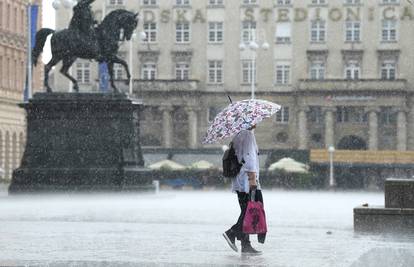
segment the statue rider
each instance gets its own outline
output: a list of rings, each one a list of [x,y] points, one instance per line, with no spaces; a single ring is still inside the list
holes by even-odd
[[[69,29],[77,30],[80,34],[81,38],[88,42],[88,47],[92,49],[96,53],[98,53],[98,45],[95,30],[95,25],[98,22],[94,18],[92,10],[90,5],[96,0],[80,0],[73,8],[73,15],[69,25]]]

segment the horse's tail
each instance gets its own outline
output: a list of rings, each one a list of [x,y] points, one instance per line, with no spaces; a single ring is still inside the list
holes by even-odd
[[[35,42],[35,46],[32,51],[32,63],[35,67],[37,64],[37,62],[38,58],[42,52],[48,35],[49,35],[55,32],[54,30],[47,28],[41,28],[36,34]]]

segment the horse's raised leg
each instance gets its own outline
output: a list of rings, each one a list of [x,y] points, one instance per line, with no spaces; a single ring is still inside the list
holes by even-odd
[[[44,70],[44,86],[46,87],[46,91],[49,93],[53,91],[49,85],[49,73],[53,66],[55,66],[61,59],[54,56],[53,56],[51,60],[45,65]]]
[[[60,71],[64,76],[71,80],[74,85],[73,90],[74,88],[75,92],[79,92],[79,88],[77,80],[68,73],[69,70],[73,63],[75,62],[76,58],[77,57],[72,57],[68,58],[64,58],[63,61],[62,67]]]
[[[111,86],[113,89],[114,93],[119,93],[119,90],[116,88],[113,77],[114,63],[112,61],[108,61],[107,63],[109,75],[110,77],[110,82]]]

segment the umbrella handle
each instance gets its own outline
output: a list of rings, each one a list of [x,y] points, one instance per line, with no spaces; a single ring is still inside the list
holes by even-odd
[[[233,103],[232,100],[228,94],[227,96],[231,104]]]

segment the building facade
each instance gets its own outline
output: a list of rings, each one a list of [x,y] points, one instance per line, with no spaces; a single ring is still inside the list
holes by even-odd
[[[382,150],[414,150],[414,69],[410,67],[414,61],[414,31],[414,7],[408,1],[398,0],[218,0],[176,0],[172,1],[156,0],[99,0],[93,6],[97,20],[114,9],[123,8],[140,12],[141,18],[138,31],[143,31],[148,35],[145,41],[137,39],[122,44],[120,56],[132,63],[133,82],[132,96],[143,100],[145,106],[141,120],[141,138],[143,146],[174,148],[192,148],[211,147],[202,145],[200,141],[214,116],[228,104],[228,95],[234,100],[249,98],[253,81],[257,97],[278,103],[283,107],[274,117],[261,123],[256,132],[259,146],[265,148],[319,149],[332,145],[339,149]],[[96,64],[78,59],[71,72],[81,84],[81,91],[98,91],[98,74]],[[66,28],[71,15],[67,10],[58,10],[57,28]],[[69,87],[68,80],[55,72],[55,88],[66,91]],[[118,65],[115,69],[117,80],[125,79],[125,73]],[[128,93],[128,87],[119,81],[119,86]],[[257,42],[257,47],[251,46],[251,41]]]
[[[17,106],[23,101],[23,94],[25,83],[27,55],[27,0],[0,0],[0,167],[5,172],[2,178],[11,179],[12,170],[18,166],[24,149],[25,139],[25,111]],[[41,68],[37,68],[33,74],[33,86],[38,89],[40,88],[41,74]],[[41,8],[40,7],[38,25],[40,25]],[[41,5],[41,1],[35,4]]]

